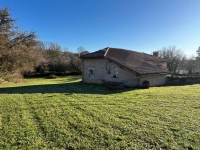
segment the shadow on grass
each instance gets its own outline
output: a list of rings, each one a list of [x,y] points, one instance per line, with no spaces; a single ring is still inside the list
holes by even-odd
[[[53,84],[37,85],[33,85],[16,87],[12,87],[0,88],[0,94],[33,94],[40,93],[44,94],[53,93],[62,93],[68,95],[75,93],[78,94],[101,94],[105,95],[107,94],[122,93],[131,90],[135,90],[132,88],[125,88],[121,90],[110,90],[105,87],[105,85],[91,84],[87,84],[80,82],[74,82],[72,83]]]

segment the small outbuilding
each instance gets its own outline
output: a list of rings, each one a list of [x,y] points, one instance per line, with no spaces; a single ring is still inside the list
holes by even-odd
[[[155,52],[151,55],[144,53],[128,50],[117,48],[112,48],[109,47],[81,56],[82,60],[82,81],[85,83],[97,83],[101,84],[111,82],[118,82],[122,83],[126,86],[132,87],[141,86],[145,83],[149,82],[149,86],[158,86],[164,84],[166,75],[169,74],[167,67],[167,60],[159,57],[157,52]]]

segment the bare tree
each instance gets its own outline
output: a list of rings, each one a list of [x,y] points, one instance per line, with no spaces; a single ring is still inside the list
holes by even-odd
[[[80,54],[82,52],[86,51],[84,47],[82,46],[81,46],[77,48],[77,52]]]
[[[200,46],[197,51],[196,49],[197,56],[196,59],[196,66],[198,73],[200,70]]]
[[[200,46],[197,51],[196,49],[196,52],[198,56],[196,57],[200,57]]]
[[[163,58],[168,59],[169,61],[167,65],[167,66],[170,72],[171,71],[173,73],[177,72],[176,71],[183,59],[185,59],[185,55],[183,51],[181,49],[177,49],[176,46],[169,46],[168,48],[164,47],[160,50],[159,51],[159,56]]]
[[[194,56],[190,56],[190,57],[186,59],[185,68],[188,72],[190,74],[195,72],[197,68],[197,62]]]
[[[64,73],[77,72],[81,72],[81,61],[78,56],[78,55],[68,51],[68,49],[64,48],[65,49],[61,48],[58,44],[53,43],[49,43],[39,42],[38,45],[38,49],[40,49],[40,52],[42,60],[40,64],[37,68],[38,73],[44,74],[47,73]]]

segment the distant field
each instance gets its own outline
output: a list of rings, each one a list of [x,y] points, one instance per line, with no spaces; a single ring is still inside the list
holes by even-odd
[[[200,150],[200,85],[198,84],[183,86],[156,87],[148,89],[128,89],[116,91],[107,90],[104,85],[85,84],[81,83],[81,76],[69,76],[55,79],[35,78],[26,79],[21,83],[12,83],[0,84],[0,149],[93,149],[175,149]]]

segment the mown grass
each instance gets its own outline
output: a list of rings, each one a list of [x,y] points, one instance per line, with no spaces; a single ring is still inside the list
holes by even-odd
[[[84,84],[80,82],[80,76],[69,76],[55,79],[35,78],[26,79],[21,83],[8,83],[0,85],[0,149],[186,149],[190,150],[195,149],[200,149],[200,84],[181,86],[155,87],[148,89],[127,89],[116,91],[111,91],[105,88],[104,85]]]

